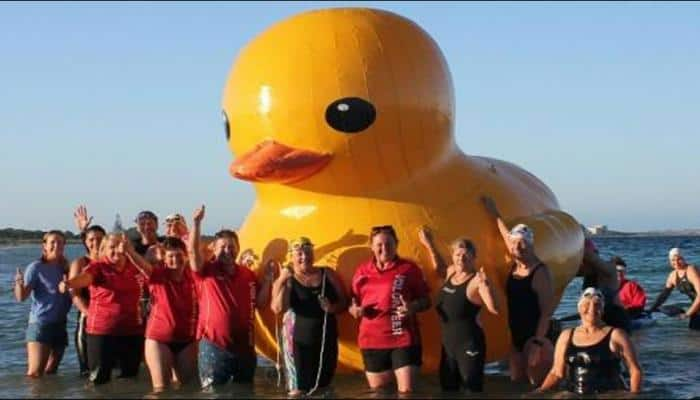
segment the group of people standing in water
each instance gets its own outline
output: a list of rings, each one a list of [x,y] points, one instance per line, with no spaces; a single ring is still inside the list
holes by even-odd
[[[58,230],[44,234],[41,258],[16,274],[14,292],[18,301],[33,298],[26,335],[28,376],[35,377],[56,372],[68,342],[66,319],[72,303],[79,311],[75,340],[81,374],[95,385],[110,381],[112,369],[119,368],[121,377],[136,377],[142,359],[146,362],[154,389],[197,381],[205,388],[230,382],[252,383],[256,366],[254,322],[255,311],[267,307],[282,318],[280,345],[289,396],[300,396],[331,385],[338,358],[338,332],[337,315],[346,311],[359,322],[358,340],[370,389],[379,390],[395,383],[399,392],[412,392],[422,360],[421,338],[417,314],[433,309],[430,290],[419,266],[397,253],[399,238],[393,226],[375,226],[368,234],[372,256],[357,267],[348,288],[333,269],[315,265],[313,240],[303,236],[289,241],[289,264],[283,265],[281,260],[265,260],[254,273],[255,257],[250,251],[241,253],[236,231],[221,229],[210,244],[200,242],[204,205],[193,213],[191,232],[180,214],[166,217],[166,236],[157,236],[158,217],[150,211],[140,212],[135,221],[140,236],[131,240],[122,232],[107,233],[100,225],[92,225],[86,209],[80,206],[74,216],[87,253],[70,263],[64,256],[65,236]],[[577,308],[581,323],[560,333],[553,329],[554,293],[549,268],[535,255],[533,231],[523,223],[508,229],[492,199],[484,197],[483,204],[496,223],[513,264],[505,286],[506,298],[500,300],[484,270],[476,265],[478,250],[469,238],[456,238],[450,246],[451,260],[443,260],[428,228],[417,232],[436,272],[443,280],[434,307],[441,324],[440,384],[443,390],[482,392],[487,341],[479,319],[482,309],[495,315],[507,310],[512,346],[509,362],[511,380],[528,382],[539,392],[553,389],[564,379],[569,390],[581,394],[628,388],[632,393],[641,391],[642,374],[634,347],[626,331],[625,320],[645,311],[646,294],[635,282],[626,280],[624,260],[602,261],[591,241],[587,239],[581,271],[585,284]],[[683,313],[693,329],[700,329],[700,277],[695,267],[686,263],[679,249],[672,249],[668,257],[673,270],[651,311],[659,309],[675,286],[693,300],[691,307]],[[621,378],[623,361],[629,374],[629,386]]]

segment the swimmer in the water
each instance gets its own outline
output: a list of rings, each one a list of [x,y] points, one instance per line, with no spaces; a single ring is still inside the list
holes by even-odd
[[[682,293],[686,295],[692,302],[691,306],[684,312],[680,313],[679,317],[689,319],[689,329],[700,330],[700,299],[697,295],[700,290],[700,276],[696,266],[688,264],[685,260],[679,248],[672,248],[669,252],[669,262],[672,269],[668,276],[664,288],[650,309],[652,312],[658,310],[667,299],[673,290],[675,287]]]
[[[599,289],[589,287],[581,295],[577,307],[582,323],[577,327],[563,331],[556,343],[553,367],[537,392],[543,392],[554,388],[561,380],[565,379],[569,391],[579,394],[599,393],[612,390],[620,390],[625,388],[621,373],[620,361],[624,360],[630,375],[629,392],[638,393],[641,389],[642,373],[634,346],[624,330],[607,326],[602,319],[605,298]]]
[[[615,266],[618,275],[619,287],[617,294],[617,296],[625,310],[630,318],[637,318],[643,313],[647,298],[646,294],[642,286],[637,283],[636,281],[627,279],[626,274],[627,270],[627,266],[624,260],[618,256],[612,256],[611,261]]]

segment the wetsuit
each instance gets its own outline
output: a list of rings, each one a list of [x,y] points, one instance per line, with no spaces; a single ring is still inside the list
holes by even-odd
[[[545,264],[539,263],[531,272],[527,277],[516,277],[511,273],[508,278],[506,285],[506,290],[508,305],[508,315],[509,327],[511,332],[512,344],[518,352],[522,352],[525,344],[527,340],[536,335],[536,332],[541,313],[537,294],[532,287],[532,279],[539,268]]]
[[[322,281],[320,285],[313,287],[307,287],[298,282],[295,278],[291,278],[290,306],[284,317],[283,340],[285,364],[287,371],[287,382],[288,390],[295,390],[308,391],[316,385],[316,379],[320,369],[320,375],[318,387],[327,387],[335,374],[338,354],[338,334],[336,316],[331,313],[326,314],[320,306],[319,297],[323,293],[330,303],[337,303],[339,299],[337,292],[327,276],[326,268],[321,268],[322,274]],[[326,328],[321,367],[319,365],[322,346],[324,317],[326,317]]]
[[[687,273],[682,277],[679,276],[678,271],[676,271],[676,286],[680,292],[688,297],[692,301],[694,301],[697,295],[694,287],[687,277]],[[700,330],[700,313],[697,313],[689,318],[689,329]]]
[[[624,389],[625,387],[621,374],[620,358],[610,350],[610,343],[612,332],[616,328],[610,327],[608,333],[597,343],[586,346],[578,346],[573,343],[574,330],[571,332],[565,355],[567,367],[567,387],[569,391],[579,394],[586,394],[599,393],[604,391]]]
[[[471,302],[466,295],[466,288],[475,275],[460,284],[456,285],[451,282],[452,274],[443,285],[437,297],[436,309],[440,318],[442,335],[442,350],[440,366],[440,383],[443,390],[459,390],[460,386],[473,392],[481,392],[483,388],[483,380],[486,346],[484,333],[477,320],[481,307]]]
[[[680,292],[688,297],[692,301],[694,301],[697,295],[696,291],[692,284],[687,278],[687,273],[682,277],[679,276],[678,271],[674,272],[676,277],[675,286],[678,290]],[[659,295],[650,309],[651,312],[658,310],[662,304],[666,301],[672,292],[673,288],[665,287]],[[697,313],[689,318],[689,329],[700,330],[700,313]]]

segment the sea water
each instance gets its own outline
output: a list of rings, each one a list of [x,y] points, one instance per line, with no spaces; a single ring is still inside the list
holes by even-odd
[[[0,397],[23,398],[29,397],[118,398],[286,398],[285,389],[277,386],[276,372],[266,360],[261,360],[253,387],[230,384],[214,391],[204,392],[194,386],[171,389],[163,393],[152,394],[148,374],[142,364],[140,377],[135,380],[113,380],[108,384],[97,388],[89,387],[78,375],[78,367],[72,335],[75,327],[75,309],[70,311],[68,329],[70,343],[57,375],[36,379],[25,378],[26,366],[26,353],[24,337],[31,299],[21,303],[16,302],[12,289],[16,267],[23,268],[39,256],[39,244],[0,248]],[[657,322],[654,326],[632,333],[632,339],[637,349],[644,374],[642,398],[692,398],[700,395],[700,332],[688,330],[686,321],[656,313]],[[667,259],[668,250],[672,247],[681,247],[688,263],[700,264],[700,237],[610,237],[594,239],[603,256],[619,255],[627,261],[628,277],[638,281],[648,292],[648,306],[660,291],[670,270]],[[486,367],[485,393],[471,397],[511,398],[530,398],[529,388],[511,384],[502,364],[493,363]],[[332,389],[313,396],[328,398],[392,398],[397,394],[375,394],[370,392],[362,374],[336,375]],[[448,394],[440,391],[438,378],[433,373],[420,376],[416,393],[402,398],[465,398],[463,394]],[[581,279],[577,278],[570,283],[555,314],[556,318],[574,313],[576,300],[581,289]],[[688,307],[689,300],[675,291],[666,303]],[[72,259],[82,254],[82,246],[72,245],[67,247],[67,255]],[[573,397],[567,393],[555,392],[546,395],[552,398]],[[631,396],[621,392],[614,392],[601,397],[615,398]]]

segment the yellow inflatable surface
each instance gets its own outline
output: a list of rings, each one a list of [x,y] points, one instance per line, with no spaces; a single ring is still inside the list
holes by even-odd
[[[560,210],[554,194],[538,178],[508,162],[463,154],[454,141],[454,98],[450,73],[442,53],[431,37],[413,22],[395,14],[381,10],[350,8],[320,10],[299,14],[270,27],[241,50],[231,70],[222,98],[228,144],[235,157],[230,169],[233,176],[254,183],[257,200],[240,230],[241,249],[252,249],[262,260],[287,257],[288,240],[301,235],[310,237],[316,245],[316,264],[335,267],[348,286],[357,265],[369,257],[368,234],[372,226],[392,224],[400,237],[399,254],[417,261],[422,267],[434,295],[441,284],[418,240],[418,227],[430,226],[444,256],[449,257],[447,243],[461,235],[472,239],[478,248],[478,266],[483,266],[502,297],[510,263],[494,220],[487,215],[479,196],[491,195],[509,225],[524,222],[534,229],[536,253],[551,267],[558,300],[581,262],[584,237],[578,222]],[[488,361],[504,358],[511,347],[504,300],[498,318],[483,312],[481,317],[487,336]],[[357,323],[346,313],[340,317],[340,370],[363,370],[363,364],[356,340]],[[440,335],[437,314],[433,310],[420,314],[424,370],[437,370],[440,354]],[[257,315],[256,348],[261,354],[276,359],[275,316],[267,309]]]

